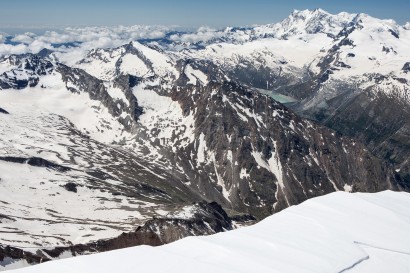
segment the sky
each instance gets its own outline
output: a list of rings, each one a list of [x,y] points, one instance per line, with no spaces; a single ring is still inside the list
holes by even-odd
[[[259,24],[275,23],[285,18],[294,10],[321,8],[331,13],[337,13],[344,11],[355,13],[363,12],[379,18],[396,20],[400,25],[410,20],[410,0],[404,0],[284,0],[280,1],[272,0],[209,0],[205,1],[199,0],[151,0],[147,1],[117,0],[113,1],[103,0],[66,0],[62,1],[56,0],[0,0],[0,32],[7,29],[20,28],[56,28],[68,26],[100,26],[129,25],[176,25],[184,27],[192,27],[207,26],[219,28],[227,26],[241,26]]]

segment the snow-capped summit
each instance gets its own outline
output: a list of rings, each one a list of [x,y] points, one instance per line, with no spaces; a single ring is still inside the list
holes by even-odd
[[[40,76],[43,76],[49,74],[53,71],[55,65],[54,61],[49,58],[43,58],[38,55],[32,54],[24,54],[22,55],[11,55],[6,57],[0,58],[0,89],[13,88],[18,89],[22,89],[28,86],[32,87],[37,85]]]
[[[180,49],[181,42],[186,48],[193,44],[204,46],[217,43],[229,43],[240,44],[261,39],[271,38],[284,39],[297,35],[312,34],[323,33],[332,36],[336,35],[344,27],[350,23],[356,15],[344,12],[333,15],[321,9],[305,10],[300,11],[296,10],[291,13],[287,18],[280,22],[271,24],[253,26],[239,27],[228,27],[222,30],[215,30],[207,28],[201,28],[192,33],[173,33],[170,37],[171,43],[178,43]],[[169,47],[169,44],[164,45]]]
[[[321,9],[316,9],[312,11],[310,10],[304,10],[300,11],[296,10],[291,13],[288,18],[287,18],[280,23],[276,25],[277,33],[277,37],[294,35],[301,34],[310,34],[323,33],[328,34],[335,35],[344,27],[354,18],[355,14],[342,13],[335,15],[333,15]]]
[[[376,32],[374,33],[381,32],[387,30],[391,30],[397,33],[400,31],[401,26],[397,24],[394,20],[388,19],[379,19],[363,13],[361,13],[356,15],[352,21],[353,24],[360,27],[365,29],[370,32]]]
[[[76,67],[83,69],[92,75],[103,80],[110,80],[122,74],[128,74],[139,77],[159,76],[165,78],[169,77],[174,79],[178,76],[178,72],[175,68],[176,61],[171,54],[167,54],[160,48],[152,44],[144,45],[136,41],[131,41],[130,43],[116,48],[100,49],[94,49],[88,52],[86,56],[76,64]]]

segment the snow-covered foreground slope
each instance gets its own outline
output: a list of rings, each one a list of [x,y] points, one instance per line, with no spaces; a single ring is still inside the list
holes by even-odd
[[[300,205],[291,207],[253,226],[206,237],[190,237],[168,245],[155,248],[143,246],[125,249],[93,255],[67,259],[43,264],[14,271],[19,273],[54,272],[133,272],[137,271],[165,272],[306,272],[410,272],[410,193],[385,191],[378,193],[351,193],[338,192],[306,201]]]

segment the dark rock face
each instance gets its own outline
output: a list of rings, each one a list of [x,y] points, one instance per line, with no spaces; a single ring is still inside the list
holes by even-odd
[[[339,132],[344,135],[357,138],[365,144],[371,152],[380,158],[387,161],[395,169],[400,170],[397,175],[403,187],[409,188],[410,184],[409,177],[410,164],[407,159],[410,155],[409,118],[410,107],[404,100],[402,92],[408,99],[410,89],[406,79],[399,78],[376,74],[367,75],[367,81],[375,83],[365,91],[358,90],[354,83],[341,82],[334,78],[329,84],[329,73],[335,66],[344,67],[338,64],[337,46],[329,51],[327,55],[317,65],[322,69],[318,75],[301,84],[285,87],[282,93],[293,92],[295,97],[301,98],[301,102],[292,106],[294,110],[303,116],[316,120],[322,124]],[[328,92],[333,92],[333,96],[325,100],[321,99],[320,105],[316,100],[320,89],[328,90]],[[393,82],[387,84],[390,94],[379,92],[378,87],[386,82]],[[394,82],[403,85],[404,91],[394,86]],[[389,48],[383,48],[386,54],[395,51]],[[408,66],[406,62],[402,69],[407,73]],[[311,106],[305,107],[306,103]]]
[[[397,38],[398,40],[400,38],[399,34],[391,29],[389,29],[389,31],[393,37]]]
[[[410,184],[408,171],[410,167],[408,160],[410,153],[409,122],[410,118],[409,114],[410,110],[408,104],[400,99],[379,92],[376,97],[372,91],[358,93],[352,86],[341,84],[340,87],[341,93],[323,102],[317,107],[303,109],[303,103],[292,106],[297,111],[303,115],[318,121],[324,125],[337,131],[344,135],[356,138],[367,146],[370,151],[378,157],[388,162],[396,169],[400,170],[399,175],[403,181],[403,186],[408,189]],[[315,92],[305,100],[308,101],[315,98]],[[381,78],[380,83],[385,80]]]
[[[9,114],[9,112],[4,109],[0,107],[0,113],[5,114]]]
[[[50,259],[44,256],[42,256],[17,248],[8,246],[4,246],[0,245],[0,262],[6,262],[8,258],[9,259],[13,261],[18,260],[25,260],[30,264],[38,264],[43,262],[50,261]]]
[[[342,137],[332,131],[300,118],[280,104],[269,98],[232,82],[212,83],[205,87],[197,86],[194,97],[189,89],[175,88],[171,98],[180,102],[184,113],[191,113],[195,111],[196,129],[196,139],[200,139],[202,134],[208,151],[215,157],[209,162],[202,162],[197,158],[192,158],[192,154],[198,154],[199,145],[188,145],[187,149],[178,150],[178,156],[186,174],[190,177],[191,187],[207,199],[216,201],[224,206],[262,218],[293,204],[297,204],[309,198],[336,190],[343,190],[347,185],[354,191],[377,191],[388,188],[397,189],[394,174],[382,161],[374,157],[360,144],[351,139]]]
[[[115,100],[108,94],[107,89],[102,81],[92,76],[80,69],[72,68],[62,64],[58,64],[57,70],[62,76],[63,81],[67,84],[67,89],[74,93],[79,93],[84,92],[88,93],[91,99],[100,101],[106,107],[107,107],[111,115],[118,118],[120,122],[126,129],[130,131],[134,124],[134,123],[142,112],[141,108],[139,107],[136,99],[132,94],[130,87],[130,83],[134,80],[130,77],[124,76],[118,78],[115,82],[115,87],[118,86],[124,88],[124,94],[130,102],[129,106],[125,104],[122,100]],[[132,119],[119,117],[124,111],[131,114]]]
[[[49,57],[53,52],[54,51],[45,48],[43,49],[36,54],[37,55],[43,58]]]
[[[14,219],[5,215],[1,214],[0,215],[0,223],[5,220],[16,221]],[[0,181],[1,183],[1,178]]]
[[[134,120],[124,120],[124,124],[128,124],[129,125],[125,127],[130,129],[129,123],[130,124],[135,121],[138,120],[139,116],[143,113],[143,109],[138,104],[138,102],[132,92],[132,88],[136,86],[141,80],[140,78],[130,75],[125,75],[121,74],[121,75],[117,77],[114,81],[114,87],[119,87],[123,92],[130,104],[129,110],[133,119]]]
[[[66,190],[72,192],[77,193],[77,187],[78,185],[76,183],[70,182],[66,184],[65,183],[64,187]]]
[[[341,81],[331,74],[339,69],[350,69],[344,63],[339,60],[339,52],[343,46],[354,46],[353,42],[349,39],[349,35],[360,26],[360,22],[356,22],[356,24],[345,28],[337,36],[342,40],[330,49],[317,65],[320,69],[319,73],[300,83],[280,88],[277,91],[286,95],[290,95],[302,101],[291,106],[298,114],[316,121],[346,136],[354,137],[366,145],[369,150],[378,157],[388,162],[398,173],[394,174],[400,182],[402,187],[408,189],[410,185],[410,162],[406,159],[410,157],[409,119],[410,105],[405,101],[408,100],[410,87],[406,79],[378,74],[365,74],[363,80],[374,84],[366,90],[359,90],[354,82]],[[388,54],[398,54],[392,47],[383,46],[381,50]],[[401,70],[407,73],[410,67],[407,62]],[[321,97],[324,93],[332,94],[325,98]],[[381,92],[380,88],[384,88],[388,92]],[[351,53],[347,57],[355,57]],[[395,33],[391,34],[397,38]]]
[[[1,160],[9,162],[24,164],[28,164],[32,166],[50,168],[60,172],[66,172],[70,170],[71,170],[71,168],[63,166],[60,165],[49,161],[42,158],[36,157],[25,158],[23,157],[6,157],[2,156],[0,159]]]
[[[39,77],[45,75],[49,74],[53,69],[53,65],[50,61],[39,56],[34,54],[25,54],[21,55],[12,55],[7,57],[7,61],[18,68],[11,71],[5,72],[0,76],[0,89],[23,89],[27,87],[33,87],[37,85],[39,80]],[[24,71],[24,75],[20,74]]]
[[[410,62],[406,62],[403,67],[402,70],[406,72],[406,73],[409,72],[410,72]]]
[[[374,154],[384,159],[394,165],[396,169],[401,170],[397,173],[401,178],[401,183],[403,187],[410,188],[409,171],[409,164],[407,160],[410,156],[410,113],[406,103],[400,103],[394,98],[381,94],[373,99],[369,99],[369,95],[364,93],[355,97],[351,100],[343,104],[330,118],[325,121],[325,125],[330,127],[346,135],[352,136],[357,138],[367,145]]]
[[[320,83],[324,83],[328,80],[330,76],[328,75],[333,74],[332,70],[326,70],[325,73],[323,73],[319,80]]]

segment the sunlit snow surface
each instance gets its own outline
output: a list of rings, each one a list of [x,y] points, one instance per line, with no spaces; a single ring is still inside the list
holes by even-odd
[[[141,246],[98,254],[56,261],[18,270],[13,272],[44,273],[53,272],[137,272],[278,272],[284,273],[321,272],[410,272],[410,193],[385,191],[378,193],[351,193],[338,192],[306,201],[300,205],[291,207],[253,226],[206,237],[190,237],[165,246],[155,247]]]
[[[10,115],[0,114],[0,157],[39,157],[73,169],[63,173],[51,169],[0,160],[0,215],[12,218],[0,220],[0,243],[26,249],[36,247],[52,247],[83,243],[99,239],[115,237],[125,231],[131,231],[154,215],[165,216],[171,209],[162,204],[161,196],[138,196],[134,181],[150,181],[163,180],[165,171],[159,172],[152,162],[146,163],[130,151],[125,151],[119,146],[109,145],[114,141],[130,137],[120,124],[99,101],[89,99],[88,93],[74,94],[68,91],[57,74],[42,77],[40,84],[51,88],[34,87],[23,90],[1,90],[0,95],[1,106],[8,110]],[[102,170],[111,177],[107,179],[97,179],[88,173]],[[78,192],[69,192],[63,186],[70,182],[77,183]],[[110,96],[126,99],[121,91],[111,88]],[[125,194],[128,188],[134,194]],[[114,191],[122,194],[113,195]],[[179,109],[173,105],[172,109]],[[168,196],[162,196],[167,200]]]

